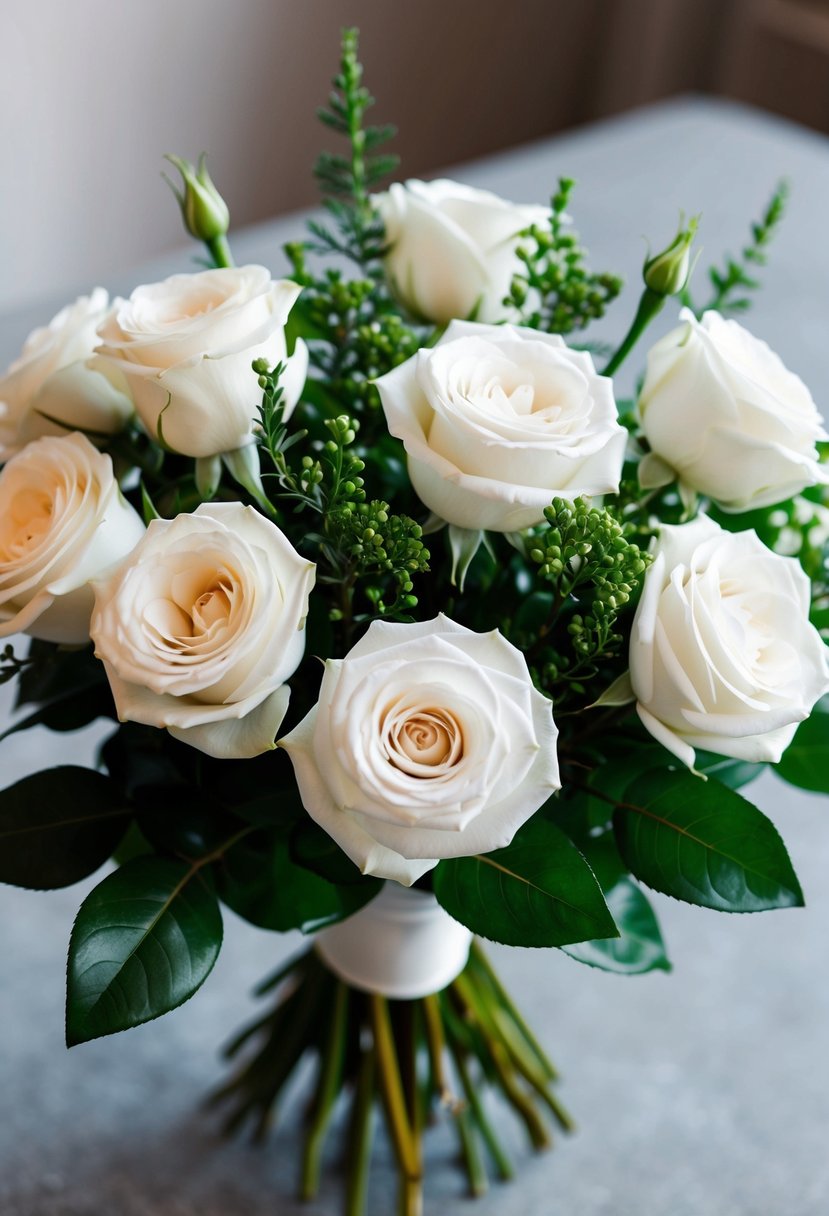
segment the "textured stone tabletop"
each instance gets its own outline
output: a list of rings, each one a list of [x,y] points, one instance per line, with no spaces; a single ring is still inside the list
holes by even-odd
[[[723,915],[654,897],[675,971],[628,979],[589,970],[555,951],[493,950],[494,960],[564,1074],[561,1095],[578,1120],[579,1131],[547,1155],[531,1158],[506,1113],[501,1122],[522,1166],[520,1180],[472,1204],[453,1165],[455,1139],[440,1127],[430,1134],[426,1211],[444,1216],[710,1216],[822,1216],[829,1211],[829,805],[765,776],[751,791],[783,833],[807,896],[806,909],[748,916]],[[214,1120],[198,1106],[219,1075],[217,1049],[253,1011],[250,988],[299,942],[269,935],[226,915],[226,943],[212,976],[192,1002],[158,1022],[66,1052],[62,1037],[65,954],[72,918],[91,883],[46,895],[0,887],[0,1211],[12,1216],[334,1216],[339,1195],[329,1180],[316,1203],[296,1202],[298,1096],[264,1150],[219,1140]],[[825,413],[829,392],[829,242],[826,238],[829,146],[822,138],[737,106],[692,100],[663,105],[454,171],[456,176],[519,200],[544,202],[559,173],[579,179],[572,210],[597,267],[620,270],[629,282],[625,301],[600,336],[617,339],[633,304],[646,235],[657,248],[672,236],[678,211],[703,212],[703,264],[738,245],[781,174],[791,178],[795,193],[750,323],[807,382]],[[45,763],[92,755],[94,731],[64,738],[33,732],[0,743],[0,783],[4,786]],[[237,257],[283,267],[279,243],[297,231],[297,222],[284,220],[242,233],[234,242]],[[370,1204],[371,1216],[391,1216],[395,1202],[387,1147],[379,1143]],[[12,358],[31,325],[49,318],[47,306],[5,319],[0,331],[0,362]],[[167,258],[107,286],[121,291],[187,264],[187,254],[177,263]],[[8,695],[0,703],[0,720],[8,718]]]

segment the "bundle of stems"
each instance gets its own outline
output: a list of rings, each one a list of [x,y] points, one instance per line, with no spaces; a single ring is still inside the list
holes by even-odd
[[[259,987],[258,995],[277,994],[276,1004],[246,1028],[225,1048],[225,1056],[239,1065],[230,1080],[211,1096],[211,1103],[228,1108],[223,1130],[230,1135],[247,1129],[260,1142],[272,1128],[285,1087],[306,1054],[315,1059],[315,1074],[304,1134],[299,1195],[309,1201],[318,1192],[324,1146],[338,1106],[349,1106],[346,1151],[345,1216],[361,1216],[366,1210],[369,1169],[377,1111],[384,1122],[394,1153],[399,1179],[398,1216],[415,1216],[422,1211],[422,1133],[443,1114],[456,1128],[462,1164],[473,1196],[482,1195],[488,1186],[487,1158],[499,1180],[512,1178],[513,1166],[489,1115],[484,1094],[488,1087],[500,1094],[523,1125],[533,1149],[546,1150],[552,1142],[549,1117],[565,1132],[574,1125],[551,1089],[558,1074],[504,988],[479,944],[474,942],[464,971],[443,991],[414,1000],[395,1000],[352,988],[329,969],[314,948],[294,958]]]

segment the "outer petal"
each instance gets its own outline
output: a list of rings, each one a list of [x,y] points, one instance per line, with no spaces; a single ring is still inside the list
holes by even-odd
[[[245,759],[254,757],[274,748],[276,735],[287,711],[290,695],[289,687],[283,685],[242,718],[230,718],[190,727],[168,727],[169,733],[176,738],[215,758],[222,759]]]

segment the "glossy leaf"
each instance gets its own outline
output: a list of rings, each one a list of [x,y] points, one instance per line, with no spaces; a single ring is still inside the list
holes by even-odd
[[[304,818],[294,828],[290,836],[290,851],[293,861],[331,883],[347,885],[366,881],[353,861],[344,853],[331,836],[306,814]]]
[[[69,948],[66,1034],[68,1046],[124,1030],[161,1016],[189,999],[207,978],[217,958],[222,940],[222,917],[209,875],[188,863],[163,857],[136,858],[108,876],[84,901],[74,925]]]
[[[642,774],[629,788],[614,815],[614,827],[620,852],[633,875],[654,889],[688,902],[724,911],[744,912],[803,905],[803,895],[783,843],[773,824],[760,811],[740,795],[710,778],[707,782],[687,772],[660,771]]]
[[[433,888],[440,903],[453,917],[483,937],[510,945],[552,946],[616,935],[618,932],[598,884],[588,864],[564,833],[543,817],[537,815],[521,828],[507,848],[481,855],[444,860],[434,869]]]
[[[735,790],[742,788],[760,776],[767,768],[767,764],[738,760],[697,749],[694,767],[700,772]]]
[[[366,877],[357,882],[338,886],[293,861],[288,834],[274,831],[260,831],[252,834],[232,847],[214,866],[217,888],[221,899],[235,912],[249,922],[263,928],[281,932],[297,928],[307,933],[344,919],[369,902],[379,891],[383,880]]]
[[[776,769],[777,774],[790,784],[807,790],[829,793],[829,697],[824,697],[814,708],[809,718],[800,724],[792,742],[786,750]]]
[[[94,872],[112,855],[130,822],[130,812],[120,798],[117,786],[103,774],[82,767],[63,766],[30,775],[0,793],[0,881],[32,889],[51,889],[69,886]]]
[[[576,960],[597,968],[623,974],[641,974],[656,970],[670,971],[671,965],[666,954],[664,943],[655,914],[643,892],[628,876],[622,876],[604,893],[608,907],[620,931],[620,937],[594,940],[562,947],[563,952]]]

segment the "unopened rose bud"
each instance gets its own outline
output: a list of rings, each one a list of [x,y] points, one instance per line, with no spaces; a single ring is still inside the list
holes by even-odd
[[[690,257],[690,249],[698,227],[699,217],[692,217],[685,227],[681,217],[679,230],[673,242],[662,252],[647,260],[643,269],[644,282],[651,291],[662,296],[676,295],[683,290],[688,281],[691,266]]]
[[[180,203],[185,227],[194,238],[206,242],[225,236],[228,230],[230,217],[227,205],[217,190],[207,171],[205,153],[200,156],[197,168],[190,162],[174,154],[167,154],[165,158],[179,170],[183,179],[183,190],[167,179]]]

